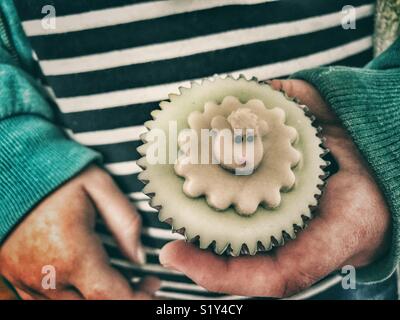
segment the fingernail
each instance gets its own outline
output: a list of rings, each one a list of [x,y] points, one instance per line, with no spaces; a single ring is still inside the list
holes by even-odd
[[[272,80],[270,79],[263,81],[268,84],[271,84],[272,82]]]
[[[180,270],[179,270],[173,266],[167,263],[165,264],[162,263],[162,266],[167,269],[172,271],[176,271],[180,272]]]
[[[162,266],[167,269],[174,271],[179,271],[171,265],[169,260],[167,259],[166,258],[163,252],[163,250],[162,250],[159,256],[159,261]]]
[[[146,255],[144,250],[142,246],[143,245],[139,245],[137,249],[136,255],[137,261],[140,265],[144,265],[146,262]]]

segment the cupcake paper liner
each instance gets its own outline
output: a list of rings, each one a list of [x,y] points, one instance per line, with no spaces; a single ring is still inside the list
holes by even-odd
[[[281,245],[290,240],[296,238],[296,234],[306,227],[308,221],[312,218],[329,174],[326,169],[330,163],[322,158],[330,151],[324,146],[325,139],[322,135],[322,128],[315,123],[316,119],[307,106],[303,105],[297,98],[288,97],[284,91],[277,91],[273,89],[266,83],[261,83],[255,78],[247,79],[242,75],[236,78],[229,75],[225,77],[216,76],[197,82],[192,82],[189,88],[179,87],[179,94],[169,94],[169,101],[164,101],[160,103],[161,110],[155,110],[151,113],[153,120],[148,121],[144,124],[149,131],[141,135],[143,143],[137,150],[143,156],[137,163],[144,170],[139,174],[139,178],[145,185],[143,192],[150,197],[150,206],[159,211],[159,219],[171,226],[173,232],[183,235],[185,240],[196,244],[203,249],[210,249],[219,254],[227,254],[232,256],[245,255],[253,255],[259,252],[264,252]],[[246,93],[241,92],[244,96],[243,101],[255,98],[262,99],[256,95],[265,89],[265,101],[269,101],[271,95],[276,101],[288,101],[286,108],[291,108],[295,105],[309,121],[309,126],[299,127],[309,135],[308,145],[301,148],[309,150],[317,150],[318,154],[307,155],[318,165],[314,169],[315,176],[304,176],[300,179],[312,192],[304,197],[302,207],[298,211],[286,209],[284,217],[275,217],[280,214],[279,209],[259,208],[254,217],[241,217],[232,213],[233,208],[227,209],[225,213],[205,207],[206,203],[204,197],[186,199],[182,191],[183,178],[176,175],[173,169],[174,164],[158,165],[150,165],[146,160],[146,151],[151,143],[146,138],[149,132],[155,128],[162,128],[170,112],[172,121],[175,117],[182,117],[181,122],[185,128],[184,120],[186,116],[181,113],[194,111],[189,109],[181,112],[174,104],[180,99],[184,99],[193,94],[194,102],[201,97],[207,96],[201,90],[207,86],[211,96],[209,101],[219,100],[214,96],[224,97],[224,90],[229,91],[229,85],[240,87],[241,84],[256,92],[255,96],[246,97]],[[282,192],[282,203],[286,200],[294,202],[293,198],[288,197],[290,191],[286,193]],[[283,227],[274,229],[273,222],[275,218]],[[222,87],[221,92],[216,87],[211,95],[212,85]],[[214,220],[220,222],[220,227],[215,226]],[[295,172],[296,180],[302,172]],[[253,225],[256,235],[250,233]],[[304,180],[313,180],[315,184],[308,183]],[[195,219],[185,224],[183,220]],[[245,219],[257,219],[255,223]],[[197,110],[201,110],[201,101]],[[294,115],[298,111],[290,110]],[[304,164],[300,170],[308,166]],[[225,96],[232,94],[228,91]],[[186,215],[193,214],[194,218]],[[309,165],[307,170],[312,171]],[[210,235],[213,231],[216,236]],[[204,210],[204,216],[200,213]]]

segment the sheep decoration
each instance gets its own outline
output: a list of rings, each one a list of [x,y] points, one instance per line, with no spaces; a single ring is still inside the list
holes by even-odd
[[[220,116],[214,117],[211,122],[211,126],[215,132],[215,138],[213,144],[213,155],[218,163],[227,170],[234,171],[239,175],[247,175],[252,173],[258,166],[261,162],[264,155],[264,149],[262,140],[268,131],[268,125],[266,121],[261,119],[248,108],[240,108],[232,112],[227,118]]]

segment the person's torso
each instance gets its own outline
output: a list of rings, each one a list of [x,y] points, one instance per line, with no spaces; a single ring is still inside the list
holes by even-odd
[[[158,293],[161,297],[183,299],[208,298],[228,299],[234,297],[208,292],[196,285],[180,273],[164,269],[158,262],[159,249],[167,242],[180,236],[171,233],[168,224],[159,222],[156,211],[149,206],[147,197],[141,192],[143,185],[137,178],[140,168],[135,164],[139,156],[136,149],[141,143],[139,137],[144,130],[143,122],[150,119],[150,111],[158,107],[159,100],[167,99],[168,94],[189,81],[219,74],[241,74],[261,80],[288,75],[301,69],[332,64],[363,66],[372,58],[373,7],[372,0],[347,1],[295,0],[276,1],[246,0],[197,1],[73,0],[15,0],[20,19],[43,72],[43,81],[51,88],[58,106],[58,120],[74,139],[98,151],[104,156],[105,166],[120,187],[136,205],[143,219],[142,239],[146,249],[147,263],[139,267],[127,261],[121,254],[103,224],[99,221],[98,230],[111,257],[111,263],[134,282],[147,275],[154,275],[162,279],[162,286]],[[340,280],[339,275],[333,275],[301,294],[296,298],[305,298]],[[356,21],[355,29],[347,27],[353,11],[341,10],[346,5],[354,5]],[[55,26],[51,19],[52,7],[56,13]]]

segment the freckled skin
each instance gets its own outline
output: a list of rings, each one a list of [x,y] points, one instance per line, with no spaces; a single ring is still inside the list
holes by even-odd
[[[2,245],[0,249],[0,273],[14,286],[22,299],[149,299],[158,286],[158,280],[151,278],[145,280],[140,286],[137,292],[132,291],[127,281],[115,270],[109,266],[108,258],[94,229],[96,212],[100,214],[116,238],[123,252],[134,262],[140,262],[136,252],[139,247],[140,221],[136,212],[104,171],[94,166],[89,168],[48,196],[19,224]],[[54,266],[56,273],[56,290],[45,290],[42,286],[42,268],[47,265]]]
[[[330,273],[348,264],[358,267],[367,265],[386,255],[390,238],[390,226],[391,216],[383,197],[368,167],[350,137],[314,87],[302,80],[273,80],[271,84],[275,89],[283,89],[290,96],[299,98],[304,104],[308,105],[322,127],[324,135],[327,139],[326,145],[338,162],[339,172],[329,178],[318,208],[316,217],[310,221],[308,228],[298,234],[297,239],[268,253],[255,256],[244,256],[237,258],[220,257],[208,251],[201,250],[191,244],[175,241],[168,244],[161,251],[160,260],[165,266],[183,272],[197,283],[211,291],[240,295],[279,297],[287,297],[308,287]]]

